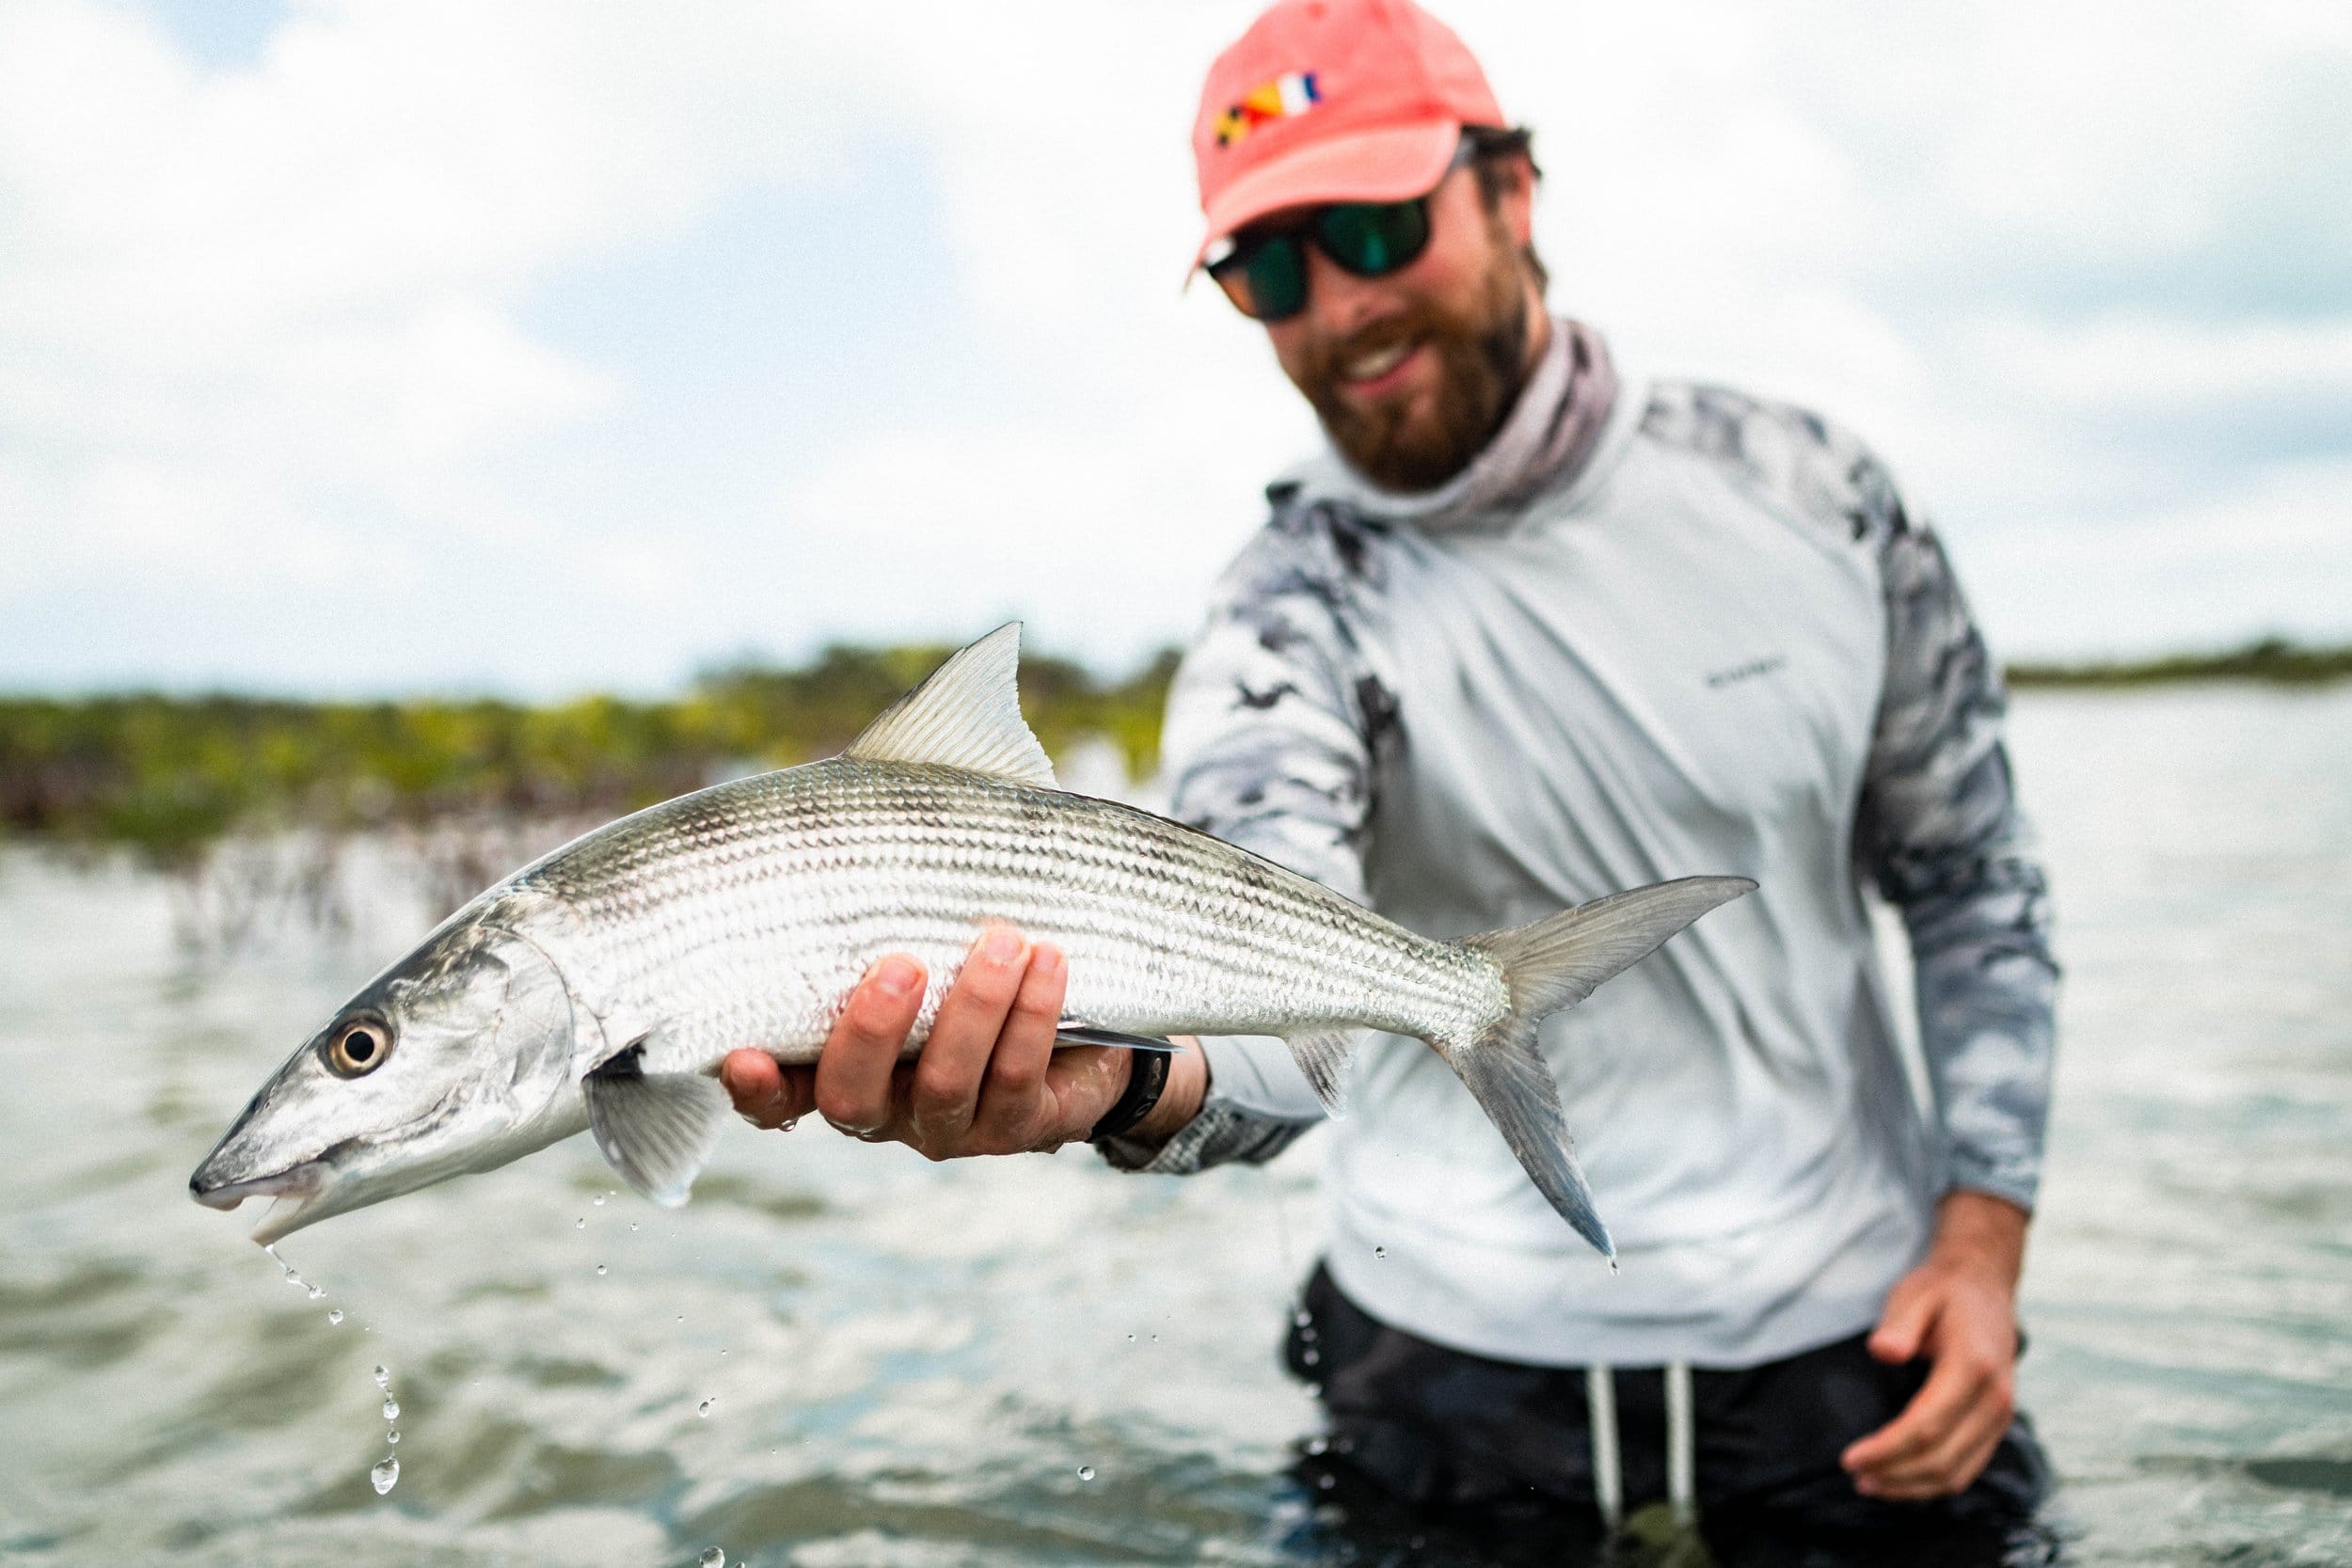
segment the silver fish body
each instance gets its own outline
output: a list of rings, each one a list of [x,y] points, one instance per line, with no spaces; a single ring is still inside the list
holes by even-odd
[[[617,1171],[646,1196],[681,1203],[726,1118],[714,1068],[730,1050],[757,1046],[790,1063],[815,1060],[852,986],[878,958],[903,951],[925,964],[930,983],[908,1051],[917,1051],[977,932],[997,921],[1066,951],[1072,1026],[1132,1036],[1262,1034],[1284,1037],[1311,1084],[1336,1111],[1353,1029],[1421,1037],[1461,1075],[1552,1205],[1602,1251],[1611,1246],[1576,1164],[1534,1027],[1717,905],[1754,887],[1742,878],[1690,878],[1614,895],[1527,927],[1446,942],[1422,937],[1264,859],[1148,813],[1054,788],[1050,766],[1020,718],[1014,688],[1018,627],[1009,626],[959,654],[883,716],[842,756],[700,790],[599,828],[491,887],[363,990],[265,1085],[190,1181],[199,1200],[226,1208],[253,1194],[280,1197],[257,1240],[462,1172],[488,1169],[587,1127]]]
[[[1291,1034],[1362,1025],[1411,1035],[1474,1034],[1508,1010],[1508,990],[1491,956],[1418,936],[1301,877],[1217,840],[1119,803],[934,767],[836,758],[717,786],[628,817],[554,854],[489,896],[498,919],[537,941],[603,1023],[603,1042],[645,1037],[644,1072],[704,1072],[737,1047],[761,1046],[787,1062],[814,1061],[850,986],[882,955],[906,952],[925,965],[930,982],[908,1051],[917,1051],[977,931],[999,921],[1069,956],[1069,1015],[1131,1034]]]

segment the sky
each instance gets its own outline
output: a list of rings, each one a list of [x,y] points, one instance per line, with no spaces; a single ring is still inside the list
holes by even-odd
[[[0,0],[0,691],[230,688],[297,693],[665,691],[734,658],[798,658],[831,639],[953,641],[1021,615],[1031,642],[1117,671],[1189,634],[1214,576],[1263,518],[1263,484],[1318,439],[1257,330],[1184,272],[1199,236],[1187,136],[1201,72],[1255,8],[1216,0],[856,6],[295,0]],[[1536,225],[1556,308],[1599,325],[1630,373],[1695,376],[1807,404],[1862,434],[1944,536],[1996,651],[2015,660],[2219,646],[2260,635],[2352,638],[2352,6],[2065,0],[1925,7],[1740,0],[1438,5],[1477,53],[1546,169]]]

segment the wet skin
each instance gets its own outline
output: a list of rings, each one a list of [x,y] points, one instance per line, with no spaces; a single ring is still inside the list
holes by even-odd
[[[763,1128],[783,1128],[814,1111],[850,1136],[904,1143],[935,1160],[1044,1149],[1082,1139],[1124,1090],[1131,1053],[1096,1048],[1052,1049],[1067,978],[1062,954],[1000,927],[982,934],[947,996],[921,1055],[911,1065],[898,1061],[923,995],[922,969],[904,956],[882,959],[854,990],[815,1067],[782,1068],[765,1052],[738,1050],[722,1064],[722,1078],[741,1115]],[[1862,1495],[1891,1500],[1923,1500],[1963,1491],[1985,1467],[2014,1413],[2015,1302],[2028,1214],[1991,1194],[1954,1190],[1940,1201],[1931,1251],[1890,1292],[1868,1348],[1889,1364],[1928,1359],[1931,1375],[1897,1419],[1848,1447],[1841,1461]],[[1412,264],[1382,278],[1355,277],[1309,246],[1309,306],[1296,317],[1263,327],[1285,373],[1303,388],[1350,344],[1437,301],[1464,315],[1498,262],[1496,246],[1523,247],[1532,230],[1534,175],[1523,160],[1513,160],[1511,178],[1490,212],[1470,169],[1454,171],[1431,195],[1431,243]],[[1433,419],[1443,386],[1437,355],[1422,346],[1375,378],[1336,383],[1340,397],[1398,417],[1403,429]],[[1158,1107],[1131,1135],[1147,1145],[1165,1141],[1197,1115],[1209,1081],[1195,1041],[1183,1041]],[[1548,341],[1549,317],[1532,277],[1527,277],[1529,363]]]
[[[1031,944],[1008,927],[994,927],[977,939],[944,1002],[920,1055],[910,1064],[899,1059],[924,994],[925,972],[913,958],[896,955],[877,962],[853,991],[815,1066],[784,1067],[763,1051],[737,1050],[722,1062],[721,1077],[740,1113],[761,1128],[783,1128],[814,1112],[837,1130],[868,1141],[903,1142],[932,1160],[1046,1150],[1084,1138],[1124,1092],[1134,1053],[1097,1047],[1054,1048],[1067,981],[1066,959],[1052,944]],[[1197,1043],[1183,1039],[1158,1106],[1134,1132],[1147,1141],[1164,1141],[1197,1114],[1207,1079]]]

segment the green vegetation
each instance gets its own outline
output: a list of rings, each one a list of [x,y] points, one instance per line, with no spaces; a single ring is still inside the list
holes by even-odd
[[[2023,664],[2009,667],[2008,679],[2013,687],[2089,686],[2101,687],[2134,686],[2197,680],[2249,680],[2295,685],[2315,684],[2352,676],[2352,645],[2308,649],[2273,637],[2224,652],[2169,656],[2153,659],[2066,665]]]
[[[56,843],[132,846],[155,864],[188,870],[226,833],[298,827],[341,831],[461,817],[612,816],[698,787],[722,776],[832,754],[953,650],[943,646],[876,650],[836,645],[798,670],[743,666],[709,672],[678,700],[644,703],[596,695],[544,707],[494,700],[310,703],[228,696],[116,695],[76,700],[0,697],[0,831]],[[1068,659],[1026,657],[1022,675],[1025,711],[1049,751],[1093,733],[1118,744],[1136,775],[1155,767],[1160,715],[1176,657],[1170,650],[1129,680],[1105,685]]]
[[[113,695],[84,699],[0,698],[0,832],[56,844],[132,847],[158,865],[194,870],[225,834],[297,828],[342,831],[459,820],[612,816],[738,772],[832,754],[952,650],[942,645],[877,650],[836,644],[802,668],[742,665],[706,673],[681,698],[653,703],[593,696],[542,707],[495,700],[310,703],[230,696]],[[1126,681],[1102,683],[1073,661],[1032,656],[1023,665],[1024,709],[1050,752],[1091,733],[1116,743],[1136,777],[1155,768],[1161,713],[1177,656],[1171,649]],[[2352,676],[2352,647],[2309,650],[2273,639],[2226,653],[2127,663],[2013,666],[2009,676],[2016,686],[2120,686],[2217,677],[2305,684]]]

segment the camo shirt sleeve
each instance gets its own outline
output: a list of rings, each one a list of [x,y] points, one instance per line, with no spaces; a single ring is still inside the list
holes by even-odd
[[[1857,859],[1906,922],[1914,956],[1921,1042],[1939,1115],[1947,1185],[1993,1194],[2030,1209],[2038,1188],[2052,1081],[2056,980],[2049,893],[2028,824],[2020,809],[2003,737],[2004,687],[1934,533],[1908,519],[1884,471],[1865,455],[1852,470],[1877,538],[1887,620],[1887,670],[1857,817]]]
[[[1644,419],[1645,434],[1712,457],[1780,504],[1876,558],[1886,621],[1886,673],[1856,815],[1856,864],[1903,914],[1913,947],[1922,1046],[1936,1107],[1946,1181],[2031,1206],[2039,1180],[2052,1075],[2056,976],[2046,881],[2017,799],[2002,736],[2007,700],[2000,680],[1935,535],[1908,514],[1886,467],[1851,434],[1808,411],[1719,387],[1661,382]]]
[[[1362,586],[1361,553],[1371,544],[1363,525],[1328,505],[1295,505],[1277,491],[1275,517],[1217,585],[1206,621],[1172,684],[1164,729],[1164,753],[1173,781],[1171,814],[1180,820],[1269,858],[1355,900],[1365,895],[1360,845],[1370,812],[1375,735],[1394,732],[1392,705],[1362,660],[1351,625],[1352,594]],[[1184,1175],[1233,1161],[1260,1163],[1281,1151],[1322,1117],[1300,1079],[1297,1096],[1263,1092],[1267,1082],[1295,1074],[1280,1041],[1253,1037],[1209,1042],[1213,1085],[1200,1116],[1158,1150],[1112,1140],[1104,1156],[1120,1169]],[[1257,1092],[1238,1092],[1246,1078]]]

